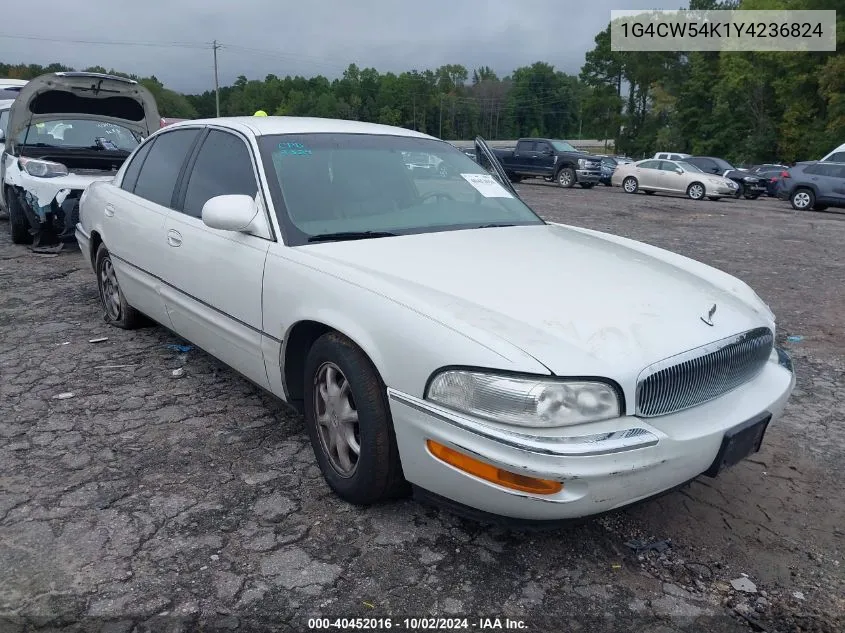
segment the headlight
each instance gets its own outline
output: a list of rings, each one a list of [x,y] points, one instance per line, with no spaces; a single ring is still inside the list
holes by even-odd
[[[68,175],[68,168],[63,164],[42,160],[19,157],[19,163],[28,174],[32,176],[44,178],[49,178]]]
[[[748,182],[756,182],[757,180],[757,178],[749,176],[745,177],[743,177],[743,181]]]
[[[434,377],[427,390],[426,399],[466,414],[500,423],[524,427],[549,428],[573,425],[619,417],[620,405],[616,390],[608,384],[592,381],[517,377],[464,370],[446,370]]]
[[[583,169],[587,167],[588,161],[585,159],[578,159],[578,162],[579,168]]]

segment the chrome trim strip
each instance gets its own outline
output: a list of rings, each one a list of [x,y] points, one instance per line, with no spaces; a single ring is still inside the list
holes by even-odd
[[[583,457],[613,454],[658,445],[659,439],[650,431],[643,428],[631,428],[609,433],[581,436],[555,437],[530,435],[503,430],[480,422],[425,400],[388,388],[387,392],[389,398],[448,424],[480,436],[523,451],[538,454],[558,456]]]

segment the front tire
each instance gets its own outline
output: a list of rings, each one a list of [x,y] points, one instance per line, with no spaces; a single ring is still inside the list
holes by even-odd
[[[33,237],[29,231],[29,225],[23,209],[18,199],[17,192],[10,188],[6,189],[6,197],[9,220],[9,226],[10,236],[13,243],[19,245],[27,245],[32,244]]]
[[[624,191],[629,194],[633,194],[637,192],[639,188],[638,182],[636,178],[631,175],[623,180],[622,186]]]
[[[793,192],[790,197],[790,201],[793,209],[800,211],[806,211],[812,209],[815,205],[815,196],[812,190],[804,188],[800,188]]]
[[[686,192],[688,197],[693,200],[701,200],[705,197],[706,191],[704,185],[698,182],[692,182],[688,187]]]
[[[576,183],[576,175],[574,170],[569,167],[563,167],[558,173],[556,179],[559,186],[563,188],[572,188]]]
[[[144,322],[144,316],[130,305],[126,300],[120,288],[110,254],[104,244],[100,244],[96,254],[95,267],[100,297],[104,312],[104,320],[109,324],[122,329],[135,329],[142,326]]]
[[[372,362],[351,340],[336,332],[330,332],[319,338],[309,351],[305,365],[305,417],[308,434],[320,469],[326,482],[339,497],[352,504],[369,505],[407,494],[408,486],[403,475],[384,384]]]

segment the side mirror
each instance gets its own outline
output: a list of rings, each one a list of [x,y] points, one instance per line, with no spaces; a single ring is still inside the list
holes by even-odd
[[[202,222],[211,228],[228,231],[244,232],[248,230],[259,211],[254,199],[247,195],[221,195],[209,199],[204,205],[202,211]]]
[[[676,168],[675,171],[678,174],[683,174],[684,172],[685,171],[681,168]]]

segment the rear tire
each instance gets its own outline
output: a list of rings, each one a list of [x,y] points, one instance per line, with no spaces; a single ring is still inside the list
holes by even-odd
[[[622,185],[623,189],[626,193],[633,194],[637,193],[639,187],[637,179],[633,176],[629,176],[624,179]]]
[[[815,196],[812,190],[805,188],[798,188],[790,195],[790,201],[793,209],[800,211],[807,211],[812,209],[815,205]]]
[[[109,324],[116,327],[129,330],[141,327],[145,321],[145,317],[128,303],[119,286],[113,264],[109,253],[104,244],[100,244],[95,259],[95,268],[101,302],[104,312],[104,320]]]
[[[585,189],[589,189],[593,188],[594,184],[595,183],[579,183],[581,187]]]
[[[407,494],[409,487],[403,475],[384,384],[375,367],[363,351],[349,339],[337,332],[329,332],[318,339],[308,352],[304,372],[305,387],[304,402],[306,427],[320,469],[326,482],[339,497],[352,504],[369,505]]]
[[[27,245],[32,244],[33,238],[29,231],[29,224],[24,211],[21,206],[16,192],[9,187],[6,191],[6,197],[9,219],[9,229],[12,242],[19,245]]]

